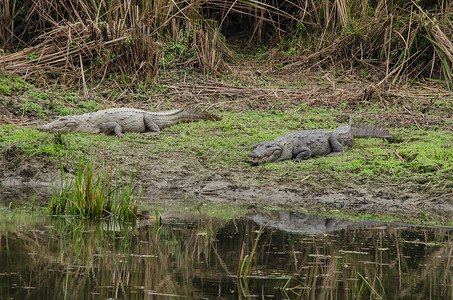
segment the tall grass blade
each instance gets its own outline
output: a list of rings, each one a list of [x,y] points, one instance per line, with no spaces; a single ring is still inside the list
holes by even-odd
[[[138,206],[143,190],[140,191],[137,199],[134,194],[135,192],[134,180],[137,173],[129,172],[129,181],[125,183],[119,166],[113,173],[113,166],[106,167],[104,163],[98,165],[96,161],[96,155],[93,155],[89,158],[82,157],[78,159],[77,166],[77,172],[74,178],[69,180],[63,166],[61,155],[59,156],[61,185],[59,191],[56,187],[56,183],[52,181],[52,197],[49,203],[49,212],[53,215],[62,215],[67,214],[85,217],[95,219],[110,217],[114,217],[126,221],[132,221],[136,219]]]

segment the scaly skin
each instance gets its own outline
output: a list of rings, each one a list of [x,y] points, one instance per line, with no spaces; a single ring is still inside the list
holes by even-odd
[[[97,133],[109,133],[114,132],[117,137],[124,138],[124,132],[133,132],[142,133],[146,135],[158,135],[161,129],[178,123],[205,120],[209,120],[216,121],[221,119],[209,113],[190,109],[174,110],[159,112],[149,112],[144,110],[128,108],[113,108],[80,115],[62,117],[52,122],[38,126],[37,129],[41,131],[58,132],[74,132]]]
[[[326,130],[318,129],[298,131],[289,133],[270,141],[262,142],[245,148],[253,150],[247,155],[251,163],[258,164],[269,162],[274,162],[291,159],[297,162],[318,156],[326,156],[330,157],[344,154],[344,146],[352,146],[354,138],[374,137],[387,138],[391,136],[386,129],[372,126],[362,125],[341,125],[335,130]]]

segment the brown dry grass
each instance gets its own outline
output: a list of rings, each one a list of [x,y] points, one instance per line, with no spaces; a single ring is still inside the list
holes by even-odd
[[[199,67],[204,73],[219,74],[229,70],[225,60],[231,61],[235,58],[228,49],[220,32],[228,37],[245,36],[254,48],[262,42],[277,42],[278,47],[265,55],[268,65],[280,64],[287,70],[334,67],[344,69],[351,65],[379,74],[378,86],[388,82],[397,83],[430,78],[443,79],[450,88],[453,81],[453,28],[452,23],[453,7],[444,1],[393,1],[391,5],[385,0],[371,1],[349,0],[282,0],[212,1],[179,0],[133,1],[124,2],[119,0],[101,1],[74,0],[69,2],[46,0],[15,2],[5,0],[0,12],[0,44],[4,49],[21,50],[1,57],[0,63],[4,69],[12,70],[30,77],[82,83],[102,79],[108,74],[120,74],[126,82],[149,81],[155,78],[166,63],[166,46],[169,41],[182,44],[192,56],[183,58]],[[289,50],[291,55],[281,55]]]
[[[301,105],[331,109],[338,111],[338,117],[336,121],[340,123],[348,123],[352,117],[355,122],[367,122],[372,121],[394,128],[415,126],[420,129],[434,128],[442,128],[446,130],[453,130],[450,124],[453,114],[451,108],[435,105],[435,101],[439,99],[448,99],[453,97],[453,93],[439,86],[432,85],[398,86],[380,86],[371,82],[350,76],[333,80],[328,85],[327,74],[310,72],[298,74],[292,73],[284,75],[280,73],[275,74],[267,73],[268,79],[268,85],[263,87],[251,86],[246,87],[207,79],[193,78],[186,78],[185,82],[177,81],[168,81],[164,86],[169,89],[164,93],[152,95],[142,104],[146,107],[153,106],[157,111],[170,98],[175,99],[176,104],[180,106],[189,106],[228,111],[266,110],[291,111],[302,109]],[[283,87],[278,87],[282,81],[289,83],[297,78],[304,80],[304,86],[295,88]],[[375,110],[357,112],[357,107],[375,107]],[[258,81],[259,77],[248,72],[244,75],[249,81],[252,76]],[[243,71],[243,63],[240,68],[234,66],[233,71]],[[323,83],[319,85],[319,78],[324,78]]]
[[[2,8],[3,18],[0,23],[0,44],[9,49],[25,48],[0,57],[0,64],[4,70],[17,72],[35,80],[41,79],[46,82],[57,80],[65,83],[86,85],[88,81],[102,80],[109,74],[121,75],[125,82],[133,83],[138,80],[149,82],[157,76],[161,61],[165,59],[164,49],[166,41],[187,38],[188,43],[187,47],[194,48],[196,54],[194,58],[204,71],[215,73],[226,68],[224,57],[231,56],[215,28],[199,25],[200,16],[196,8],[197,1],[182,1],[178,2],[163,0],[139,3],[116,1],[89,2],[82,0],[67,2],[60,5],[60,1],[50,0],[41,0],[34,2],[10,3]],[[13,18],[20,19],[20,35],[14,28]],[[40,33],[37,37],[26,32]],[[22,11],[28,11],[24,17]],[[187,37],[193,35],[192,41]]]

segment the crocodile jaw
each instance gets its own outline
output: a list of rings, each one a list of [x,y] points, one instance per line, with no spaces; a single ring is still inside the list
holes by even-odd
[[[76,129],[79,125],[79,121],[76,119],[72,117],[62,117],[52,122],[38,126],[37,128],[39,131],[54,132],[72,132],[76,130]]]
[[[259,164],[268,162],[272,162],[278,160],[282,154],[282,149],[280,146],[273,144],[267,144],[265,145],[260,145],[254,150],[248,154],[248,157],[249,161],[255,164]]]

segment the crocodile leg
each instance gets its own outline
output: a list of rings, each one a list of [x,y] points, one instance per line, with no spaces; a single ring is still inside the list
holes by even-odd
[[[339,135],[336,133],[334,133],[330,135],[328,139],[331,147],[331,153],[325,156],[327,157],[341,156],[344,152],[344,148],[342,144],[341,144],[339,140]]]
[[[99,124],[99,128],[101,132],[108,133],[112,132],[113,131],[117,137],[122,138],[124,137],[124,134],[122,133],[122,129],[120,125],[116,122],[107,122]]]
[[[144,119],[145,126],[148,131],[146,131],[143,133],[142,134],[146,136],[152,136],[157,135],[160,133],[160,129],[157,124],[156,125],[148,115],[144,115],[143,119]]]
[[[300,162],[300,161],[309,159],[311,156],[311,152],[310,148],[304,146],[301,146],[294,148],[292,152],[293,160],[296,162]]]

